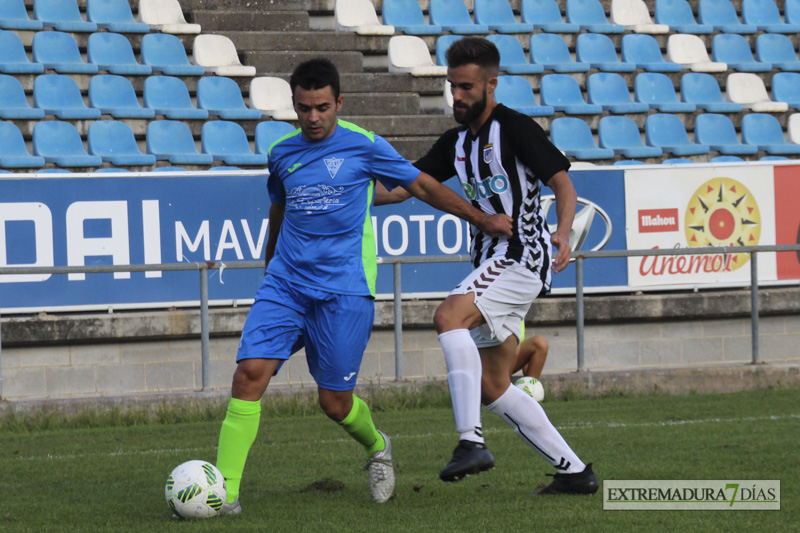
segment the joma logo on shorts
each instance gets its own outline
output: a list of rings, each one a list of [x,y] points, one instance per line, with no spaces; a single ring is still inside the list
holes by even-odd
[[[466,196],[471,200],[487,198],[496,194],[501,194],[508,190],[509,184],[508,179],[502,175],[496,175],[481,181],[472,180],[468,183],[462,183],[462,187]]]

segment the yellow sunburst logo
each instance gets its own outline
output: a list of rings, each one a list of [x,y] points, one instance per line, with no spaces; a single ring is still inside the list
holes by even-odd
[[[713,246],[750,246],[758,244],[761,232],[761,220],[759,208],[751,192],[741,183],[731,178],[718,177],[710,180],[697,189],[688,204],[685,216],[685,229],[688,247]],[[730,257],[730,270],[735,270],[749,262],[749,254],[739,253]]]

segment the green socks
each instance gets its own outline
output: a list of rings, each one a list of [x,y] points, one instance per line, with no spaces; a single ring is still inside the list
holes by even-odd
[[[255,440],[260,420],[261,408],[261,401],[248,401],[231,398],[225,419],[222,424],[219,438],[218,453],[216,465],[226,480],[227,493],[226,502],[232,502],[238,497],[240,484],[248,452]]]
[[[353,394],[353,407],[351,411],[345,419],[340,424],[349,435],[355,440],[364,446],[368,457],[377,451],[385,449],[385,443],[383,437],[377,430],[372,420],[370,412],[366,403]]]

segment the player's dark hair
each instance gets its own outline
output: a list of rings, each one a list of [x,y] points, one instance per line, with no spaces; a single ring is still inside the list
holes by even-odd
[[[296,67],[290,79],[290,87],[293,95],[297,86],[307,90],[315,90],[330,86],[336,99],[340,93],[340,82],[338,70],[334,64],[326,58],[320,57],[303,62]]]
[[[498,50],[494,43],[484,38],[476,37],[464,37],[454,42],[448,49],[446,53],[446,59],[448,67],[459,67],[470,64],[477,64],[489,75],[497,75],[500,63],[500,55]]]

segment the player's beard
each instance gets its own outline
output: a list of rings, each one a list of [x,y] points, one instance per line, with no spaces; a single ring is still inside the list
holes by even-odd
[[[455,104],[453,109],[454,115],[454,119],[460,124],[467,125],[474,121],[483,113],[486,108],[488,99],[488,92],[485,87],[482,99],[468,106],[462,103]]]

